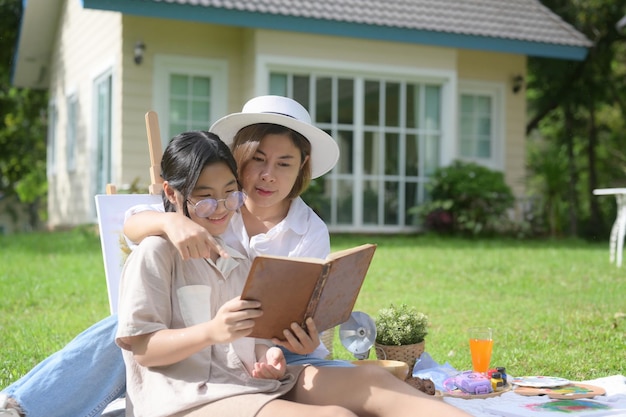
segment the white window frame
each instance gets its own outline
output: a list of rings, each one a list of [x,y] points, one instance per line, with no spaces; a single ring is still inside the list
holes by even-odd
[[[456,146],[458,150],[458,159],[468,162],[473,162],[494,170],[503,171],[505,167],[504,161],[506,138],[505,133],[504,84],[490,82],[461,80],[458,84],[457,115],[456,126],[457,124],[458,140]],[[484,96],[491,98],[492,105],[491,112],[491,123],[492,140],[491,154],[490,158],[467,157],[460,154],[460,148],[461,126],[460,117],[461,95]]]
[[[113,131],[115,124],[115,117],[114,113],[115,105],[115,80],[114,73],[112,68],[108,68],[100,73],[92,79],[92,131],[91,135],[93,144],[92,157],[93,174],[92,185],[94,191],[92,194],[104,193],[106,189],[106,184],[113,181],[113,168],[115,164],[114,155],[114,146]],[[108,148],[104,150],[109,154],[105,156],[105,162],[108,157],[109,166],[105,166],[102,175],[105,179],[104,184],[98,184],[98,180],[99,174],[95,168],[99,167],[98,154],[98,148],[100,145],[98,142],[99,131],[98,133],[98,95],[97,88],[98,84],[109,77],[111,81],[110,89],[109,118],[108,134],[109,138]],[[93,211],[95,215],[95,203],[92,202]]]
[[[211,78],[211,93],[210,112],[208,116],[206,130],[219,118],[226,114],[227,108],[228,65],[226,60],[222,60],[171,55],[156,55],[154,59],[154,66],[153,89],[154,93],[153,106],[159,117],[159,127],[162,133],[162,145],[164,149],[169,139],[168,135],[169,117],[169,80],[171,74],[182,74],[207,77]]]
[[[433,82],[441,85],[441,128],[439,162],[440,166],[450,163],[456,150],[456,99],[456,72],[443,70],[431,70],[419,68],[368,64],[367,66],[350,62],[318,60],[270,55],[260,55],[258,59],[259,65],[255,77],[256,95],[267,94],[269,90],[269,79],[270,73],[313,73],[318,76],[325,74],[332,77],[348,77],[354,79],[368,79],[368,78],[419,84]],[[329,229],[334,232],[352,231],[374,231],[393,232],[412,231],[414,227],[404,225],[401,220],[398,225],[364,225],[358,208],[363,206],[362,192],[358,185],[353,195],[353,209],[355,209],[352,226],[336,224],[329,225]],[[339,175],[333,170],[328,174],[330,181],[335,181]],[[355,133],[362,133],[362,126],[355,120]],[[332,123],[326,127],[332,130],[341,130],[341,127]],[[354,178],[357,184],[362,184],[363,179],[356,172]],[[362,162],[356,158],[355,167]],[[330,199],[335,200],[338,196],[332,195]],[[360,107],[360,102],[354,104]],[[398,197],[403,201],[403,195]],[[357,97],[357,101],[362,99]]]

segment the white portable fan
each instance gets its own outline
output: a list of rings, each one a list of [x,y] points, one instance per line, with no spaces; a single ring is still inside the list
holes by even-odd
[[[376,328],[374,320],[366,313],[358,311],[354,311],[348,320],[340,325],[339,330],[339,335],[342,345],[359,360],[367,359],[371,348],[374,344],[376,337]]]

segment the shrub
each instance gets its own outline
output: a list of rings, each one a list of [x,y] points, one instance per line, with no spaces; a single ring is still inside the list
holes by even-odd
[[[430,201],[420,206],[412,208],[409,212],[419,214],[426,230],[474,235],[481,235],[495,232],[509,226],[506,216],[507,210],[512,207],[515,199],[509,186],[505,183],[503,174],[474,163],[456,161],[449,166],[440,168],[435,171],[428,186],[430,193]]]

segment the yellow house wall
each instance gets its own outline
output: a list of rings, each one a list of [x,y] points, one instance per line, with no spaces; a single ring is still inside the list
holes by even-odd
[[[107,70],[113,70],[114,96],[119,94],[121,86],[115,82],[119,79],[119,50],[121,21],[118,13],[89,10],[82,9],[79,1],[65,0],[63,7],[51,59],[50,78],[50,98],[56,102],[58,121],[56,132],[56,167],[48,179],[50,189],[48,202],[49,226],[58,227],[68,223],[74,224],[95,221],[92,178],[94,173],[93,160],[95,142],[94,133],[90,128],[94,124],[92,118],[93,80]],[[66,153],[67,97],[71,94],[78,94],[78,112],[76,170],[68,173]],[[114,123],[113,138],[119,137],[121,129],[120,123]],[[114,155],[114,165],[119,164]]]
[[[153,82],[156,56],[179,56],[216,59],[228,61],[228,96],[230,109],[241,108],[241,102],[237,100],[241,93],[242,70],[242,44],[243,30],[229,27],[159,19],[143,18],[132,16],[123,16],[123,74],[124,94],[122,99],[121,112],[122,124],[124,128],[123,137],[123,146],[120,157],[123,162],[123,169],[118,179],[118,183],[125,187],[136,181],[142,189],[150,183],[149,170],[150,162],[147,142],[145,122],[145,113],[155,108],[155,98],[153,94]],[[146,47],[143,62],[139,65],[135,64],[133,58],[134,45],[138,41],[143,41]],[[162,137],[164,146],[170,138]],[[207,129],[215,121],[207,121]]]

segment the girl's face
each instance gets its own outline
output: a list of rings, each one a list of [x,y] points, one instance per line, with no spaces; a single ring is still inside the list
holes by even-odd
[[[226,208],[224,199],[234,192],[239,191],[236,179],[232,172],[226,163],[221,162],[210,164],[204,167],[192,192],[187,201],[183,201],[183,195],[179,192],[174,192],[175,203],[177,212],[183,214],[182,205],[187,204],[191,219],[198,224],[206,228],[210,234],[216,236],[221,234],[225,231],[234,212]],[[209,198],[219,200],[215,211],[207,217],[201,217],[196,214],[195,206],[199,201]]]
[[[301,152],[288,135],[284,134],[268,134],[261,140],[254,156],[246,165],[241,175],[243,187],[248,196],[247,203],[260,207],[269,207],[283,202],[292,189],[304,162],[301,158]]]

